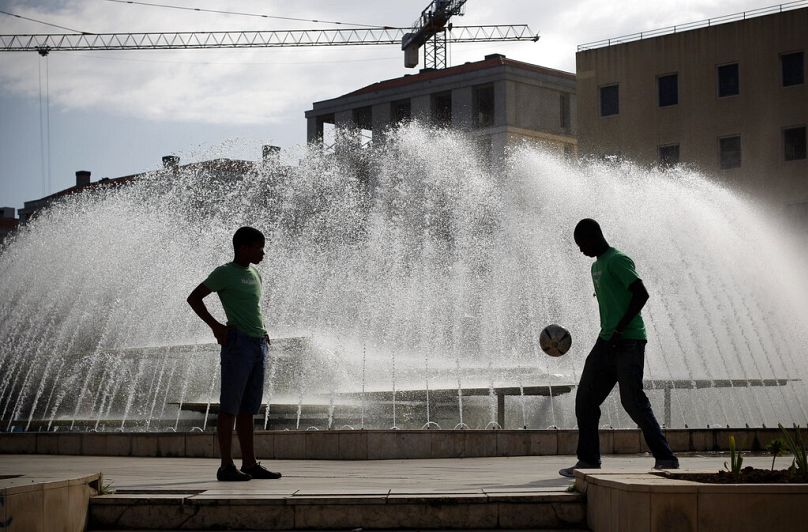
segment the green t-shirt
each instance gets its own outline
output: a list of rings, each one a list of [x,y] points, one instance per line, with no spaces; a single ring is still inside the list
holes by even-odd
[[[262,292],[262,279],[259,272],[252,265],[244,267],[232,262],[215,269],[203,283],[212,291],[217,292],[227,317],[227,325],[235,327],[242,332],[253,337],[264,337],[267,333],[264,324],[260,304]]]
[[[600,338],[608,340],[625,314],[632,296],[627,288],[639,278],[633,260],[619,251],[611,247],[605,252],[599,256],[592,266],[591,272],[599,308],[601,328]],[[624,339],[644,340],[647,338],[644,323],[639,313],[626,327],[623,334]]]

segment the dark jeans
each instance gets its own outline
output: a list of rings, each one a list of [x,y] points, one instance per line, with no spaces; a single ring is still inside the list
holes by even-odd
[[[649,401],[642,388],[644,361],[645,341],[635,340],[622,340],[618,342],[616,348],[612,349],[606,341],[598,339],[586,360],[577,392],[575,409],[579,430],[577,456],[579,460],[592,464],[600,464],[600,454],[598,430],[601,413],[600,406],[618,382],[621,402],[627,413],[642,431],[649,448],[656,459],[666,460],[674,457],[654,415]]]

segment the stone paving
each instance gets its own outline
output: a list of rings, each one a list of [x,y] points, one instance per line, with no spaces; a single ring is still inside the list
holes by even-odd
[[[285,474],[280,480],[256,480],[240,483],[221,483],[214,480],[219,460],[200,458],[156,458],[30,455],[0,455],[0,478],[6,475],[23,475],[0,483],[45,482],[100,472],[116,492],[91,499],[87,520],[91,529],[242,529],[301,530],[331,528],[354,529],[358,528],[399,529],[405,528],[524,529],[586,528],[586,504],[583,495],[566,491],[573,481],[558,476],[557,470],[575,462],[571,456],[388,460],[367,461],[287,460],[267,461],[266,465]],[[646,472],[654,461],[648,455],[604,456],[605,471]],[[684,468],[699,470],[722,468],[726,455],[679,455]],[[745,463],[761,467],[769,465],[770,458],[746,456]],[[788,459],[783,457],[779,465],[784,468]]]
[[[572,481],[558,476],[557,470],[575,463],[575,457],[563,456],[359,461],[283,460],[263,462],[271,469],[281,471],[285,477],[279,480],[255,480],[245,483],[222,483],[215,480],[218,459],[106,457],[36,455],[0,455],[0,475],[22,474],[32,479],[56,479],[101,472],[116,491],[147,493],[155,491],[204,491],[209,494],[280,493],[347,495],[386,493],[458,493],[496,490],[507,491],[541,490],[563,491]],[[608,455],[603,458],[604,470],[631,471],[647,471],[653,464],[653,459],[646,455]],[[723,454],[699,454],[679,456],[684,469],[721,469],[728,458]],[[765,456],[745,456],[743,464],[769,468],[772,458]],[[786,467],[792,458],[782,457],[777,460],[777,467]]]

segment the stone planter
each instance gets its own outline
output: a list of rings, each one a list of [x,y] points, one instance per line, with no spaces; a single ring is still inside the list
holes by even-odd
[[[652,473],[609,472],[601,470],[576,470],[576,488],[587,497],[587,522],[592,532],[645,531],[659,531],[728,532],[774,530],[779,532],[804,531],[807,525],[804,510],[808,505],[808,484],[711,484],[666,478]]]
[[[102,482],[101,473],[67,479],[55,477],[35,477],[19,475],[0,475],[0,529],[12,532],[47,531],[56,530],[72,532],[81,532],[87,529],[89,499],[97,494]]]

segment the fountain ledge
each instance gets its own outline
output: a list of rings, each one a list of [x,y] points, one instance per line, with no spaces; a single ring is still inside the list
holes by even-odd
[[[261,459],[309,459],[342,460],[411,459],[561,455],[575,455],[578,435],[577,430],[347,430],[315,431],[256,431],[255,436],[256,452]],[[158,457],[219,458],[215,433],[132,432],[126,433],[114,432],[52,433],[0,433],[0,454],[35,454]],[[780,436],[779,429],[755,428],[731,428],[727,429],[671,429],[664,431],[674,452],[704,452],[725,451],[729,450],[729,436],[734,435],[738,449],[749,451],[761,451],[771,440]],[[635,429],[600,430],[601,449],[604,454],[634,454],[648,451],[640,431]],[[235,438],[233,448],[238,459],[239,448]],[[804,438],[808,439],[808,430],[803,429]]]

